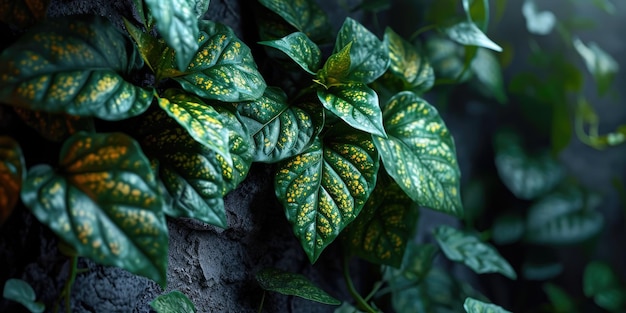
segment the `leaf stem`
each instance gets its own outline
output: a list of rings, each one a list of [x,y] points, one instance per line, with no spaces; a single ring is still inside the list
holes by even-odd
[[[357,291],[352,281],[349,270],[349,260],[348,256],[344,256],[343,269],[343,273],[346,284],[350,293],[353,298],[357,303],[357,307],[364,310],[369,313],[377,313],[377,311],[368,304]]]
[[[266,290],[263,290],[263,292],[260,304],[258,311],[258,313],[261,313],[264,305],[264,301],[266,293]]]
[[[71,302],[70,304],[71,296],[71,290],[76,278],[78,271],[78,266],[77,268],[78,260],[78,255],[74,255],[70,257],[69,277],[66,281],[64,287],[59,296],[57,300],[53,311],[54,313],[58,312],[61,299],[64,298],[65,306],[65,310],[67,313],[71,313]]]

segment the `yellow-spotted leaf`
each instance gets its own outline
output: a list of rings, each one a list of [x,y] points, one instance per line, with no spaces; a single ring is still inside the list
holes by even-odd
[[[400,267],[402,263],[407,244],[412,235],[418,220],[418,207],[414,203],[395,182],[390,179],[379,178],[375,188],[359,216],[347,227],[345,241],[352,253],[372,263]]]
[[[9,24],[15,25],[21,28],[27,27],[41,20],[45,17],[50,1],[51,0],[0,0],[0,21]]]
[[[199,50],[192,59],[183,76],[173,77],[187,91],[193,93],[203,98],[228,102],[237,102],[257,99],[262,95],[266,87],[266,83],[258,70],[249,47],[244,42],[237,38],[232,29],[225,25],[211,21],[201,20],[199,23],[200,35],[198,40],[199,44]],[[165,70],[173,68],[170,64],[163,64],[161,70]],[[165,50],[164,55],[172,53]]]
[[[21,196],[23,202],[43,224],[47,226],[81,256],[88,257],[101,264],[119,267],[136,274],[146,276],[164,286],[166,281],[168,242],[168,232],[163,210],[164,205],[155,176],[148,160],[137,143],[130,137],[121,133],[91,134],[80,132],[67,139],[61,150],[58,169],[43,164],[31,168],[23,185]]]
[[[319,6],[315,0],[290,1],[278,0],[258,0],[261,4],[283,18],[288,23],[299,31],[304,33],[315,42],[323,42],[331,38],[331,31],[332,29],[325,11]]]
[[[383,115],[379,105],[378,96],[375,91],[370,88],[366,85],[361,83],[351,83],[332,87],[327,90],[320,89],[317,93],[319,99],[324,107],[336,115],[352,127],[382,137],[386,137],[385,130],[383,126]]]
[[[62,142],[73,134],[79,131],[94,131],[94,123],[93,118],[87,117],[82,117],[65,114],[59,114],[42,111],[37,111],[16,107],[13,109],[21,119],[28,125],[39,133],[43,137],[51,141],[58,142]]]
[[[166,62],[166,58],[163,58],[163,51],[169,49],[163,39],[153,37],[150,33],[139,28],[133,25],[131,22],[124,18],[124,23],[126,30],[135,43],[140,54],[143,60],[150,68],[154,73],[158,74],[155,80],[160,81],[162,77],[170,77],[182,75],[181,71],[175,68],[158,70],[162,68],[161,63]],[[142,6],[141,2],[135,5],[138,6]]]
[[[322,69],[317,72],[315,80],[313,81],[321,85],[326,89],[343,84],[348,80],[346,78],[350,72],[351,61],[350,56],[350,51],[353,43],[349,43],[340,50],[332,54],[326,61]]]
[[[231,157],[228,148],[228,130],[222,124],[219,117],[219,113],[211,106],[207,104],[197,96],[174,89],[169,89],[164,92],[163,97],[158,97],[158,101],[161,108],[176,121],[197,141],[204,145],[208,148],[220,154],[228,164],[231,164]]]
[[[324,142],[318,139],[302,153],[286,160],[280,164],[275,177],[275,191],[285,209],[286,216],[310,261],[314,263],[323,251],[351,221],[355,219],[365,204],[375,185],[379,166],[378,155],[369,135],[364,133],[357,133],[344,130],[336,136],[330,137]]]
[[[338,52],[351,43],[350,56],[351,61],[349,75],[343,80],[346,82],[357,82],[367,84],[371,83],[379,77],[386,71],[390,64],[388,47],[382,42],[375,35],[362,25],[356,21],[347,17],[338,34],[335,45],[334,52]]]
[[[408,42],[390,28],[386,28],[384,42],[388,45],[390,64],[387,73],[400,82],[401,90],[410,90],[419,93],[423,92],[429,89],[433,86],[435,78],[433,69],[426,58],[425,54],[420,52],[416,46]]]
[[[64,18],[47,19],[33,27],[14,44],[0,53],[0,97],[4,102],[17,107],[83,116],[93,116],[107,120],[119,120],[138,115],[145,111],[152,101],[154,92],[126,82],[121,75],[137,67],[142,63],[131,42],[109,22],[105,18],[94,16],[78,16],[70,19]]]
[[[272,268],[267,268],[260,271],[256,274],[256,279],[260,286],[265,290],[276,292],[286,295],[294,295],[309,300],[332,305],[340,305],[342,302],[331,296],[323,290],[316,286],[308,279],[304,276],[300,274],[288,272]]]
[[[310,74],[315,75],[320,66],[321,58],[321,52],[318,46],[312,41],[303,32],[295,32],[280,39],[269,41],[262,41],[260,44],[275,48],[286,54],[302,68]]]
[[[460,171],[457,161],[454,141],[446,126],[435,108],[424,100],[408,90],[397,94],[390,99],[383,112],[384,123],[388,138],[373,136],[374,142],[380,154],[386,170],[406,193],[412,199],[422,206],[453,215],[462,216],[463,210],[460,195]]]
[[[293,156],[300,153],[312,142],[319,132],[323,124],[324,113],[319,104],[305,103],[298,105],[288,105],[286,95],[281,89],[274,87],[268,87],[263,97],[255,101],[236,104],[243,121],[247,126],[253,139],[255,148],[254,161],[258,162],[273,163]]]
[[[0,226],[4,223],[10,215],[14,208],[19,198],[20,191],[26,171],[25,162],[20,146],[13,138],[6,136],[0,136]]]

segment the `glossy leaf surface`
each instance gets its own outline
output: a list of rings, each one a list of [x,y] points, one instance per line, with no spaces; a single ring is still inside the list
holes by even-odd
[[[141,60],[128,39],[104,18],[93,16],[83,16],[70,19],[52,18],[33,27],[14,44],[0,53],[0,97],[8,104],[29,109],[72,114],[82,116],[94,116],[107,120],[120,120],[140,114],[145,111],[152,101],[152,91],[138,87],[124,80],[120,74],[128,72],[141,64]]]
[[[26,173],[26,164],[19,143],[12,138],[7,136],[0,136],[0,225],[2,225],[9,217],[18,201],[23,180]]]
[[[302,153],[286,160],[279,166],[275,178],[275,187],[276,193],[284,208],[287,218],[292,225],[293,230],[312,263],[316,261],[324,248],[330,244],[346,226],[357,217],[375,186],[379,164],[377,152],[368,134],[343,131],[323,142],[318,139]]]
[[[291,295],[300,297],[309,300],[326,304],[336,305],[340,305],[342,302],[331,296],[323,290],[316,286],[308,279],[304,276],[300,274],[288,272],[272,268],[268,268],[262,270],[256,274],[256,280],[263,289],[280,293],[286,295]]]
[[[312,142],[321,129],[323,121],[323,112],[320,108],[316,108],[319,104],[306,103],[299,105],[289,105],[285,94],[281,89],[274,87],[268,87],[264,96],[255,101],[237,104],[237,109],[243,121],[247,126],[253,139],[255,148],[254,161],[272,163],[297,155]]]
[[[303,69],[314,76],[320,67],[321,61],[321,52],[318,46],[312,41],[303,32],[296,32],[280,39],[269,41],[262,41],[260,44],[275,48],[285,53]]]
[[[36,296],[35,292],[31,286],[25,281],[18,279],[8,279],[5,283],[3,289],[3,298],[10,300],[15,301],[21,304],[28,309],[31,313],[40,313],[44,312],[45,308],[44,304],[36,301]]]
[[[173,291],[159,296],[151,302],[150,301],[150,306],[158,313],[195,313],[196,311],[194,304],[189,300],[187,296],[178,290]]]
[[[322,69],[317,73],[317,77],[314,81],[320,84],[327,89],[331,87],[341,85],[347,81],[346,77],[350,74],[351,61],[350,52],[353,43],[349,43],[340,50],[332,54],[326,61]]]
[[[443,121],[435,108],[411,92],[401,92],[392,98],[386,106],[383,112],[384,123],[388,138],[373,136],[374,142],[381,156],[385,168],[389,174],[410,197],[419,204],[445,213],[461,216],[463,212],[460,196],[460,172],[457,162],[454,141]]]
[[[324,41],[330,37],[331,27],[328,17],[323,9],[319,6],[315,0],[292,1],[272,0],[259,0],[260,3],[283,18],[287,22],[299,31],[304,33],[315,42],[319,42]]]
[[[16,107],[14,107],[14,110],[24,123],[31,127],[40,135],[48,140],[56,142],[61,142],[73,134],[79,131],[85,131],[89,132],[94,130],[94,123],[93,118],[87,117],[82,117],[64,114],[51,113],[43,111],[37,111]]]
[[[464,303],[464,308],[467,313],[512,313],[506,310],[501,307],[494,304],[486,303],[470,297],[467,297]]]
[[[403,90],[411,90],[417,92],[422,92],[428,90],[433,86],[435,78],[433,69],[424,54],[420,53],[417,48],[399,35],[390,28],[385,29],[385,42],[388,46],[390,63],[389,69],[389,73],[401,81]]]
[[[479,240],[478,238],[446,225],[442,225],[435,229],[434,234],[442,250],[448,259],[458,262],[462,262],[478,274],[489,273],[499,273],[511,279],[516,279],[517,275],[509,263],[490,245]]]
[[[217,100],[227,102],[234,102],[254,100],[262,95],[266,86],[265,82],[258,70],[249,47],[235,35],[231,28],[225,25],[211,21],[201,20],[199,23],[200,35],[198,40],[199,44],[199,49],[189,65],[184,75],[173,77],[187,91],[206,99]],[[174,68],[170,65],[162,65],[164,69]],[[172,52],[165,51],[165,55]]]
[[[164,286],[166,282],[168,239],[168,230],[162,210],[164,205],[157,186],[157,182],[149,162],[133,139],[121,133],[99,134],[78,133],[67,140],[61,150],[59,168],[55,170],[46,164],[31,168],[23,185],[21,197],[25,205],[30,208],[37,219],[48,227],[82,256],[88,257],[101,264],[119,267],[136,274],[146,276]]]
[[[493,50],[498,52],[502,52],[502,48],[486,36],[473,22],[468,21],[464,21],[445,28],[443,30],[449,38],[462,45],[475,46],[481,47]]]
[[[4,0],[0,0],[0,21],[9,24],[15,25],[21,28],[27,27],[43,19],[46,15],[50,0],[22,0],[18,1]]]

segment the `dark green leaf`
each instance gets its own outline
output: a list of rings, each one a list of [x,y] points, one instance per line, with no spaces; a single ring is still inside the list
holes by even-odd
[[[598,261],[592,261],[585,268],[583,280],[583,288],[584,292],[587,297],[592,297],[597,305],[611,312],[620,312],[626,305],[626,290],[621,285],[614,270],[606,263]]]
[[[119,73],[126,73],[141,64],[139,56],[134,49],[134,45],[105,18],[93,16],[83,16],[70,18],[50,18],[34,27],[0,55],[0,97],[6,103],[23,108],[53,112],[61,112],[82,116],[94,116],[107,120],[119,120],[142,114],[152,102],[154,92],[136,86],[124,80]]]
[[[446,225],[442,225],[437,227],[434,232],[437,241],[448,259],[458,262],[462,262],[473,270],[478,274],[487,273],[499,273],[511,279],[516,279],[517,275],[509,263],[499,254],[495,248],[488,244],[481,241],[474,236]]]
[[[367,313],[365,312],[360,310],[351,304],[345,301],[343,302],[342,302],[340,306],[333,311],[333,313]]]
[[[418,93],[424,92],[432,87],[435,79],[434,75],[434,71],[430,64],[426,59],[424,54],[419,51],[416,47],[404,39],[390,28],[385,29],[385,37],[384,42],[388,45],[390,64],[388,72],[401,80],[404,90],[411,90]]]
[[[477,51],[476,55],[471,63],[471,68],[479,83],[479,91],[487,96],[495,98],[498,102],[502,103],[506,102],[507,98],[500,64],[493,52],[480,48]]]
[[[167,63],[165,58],[163,58],[163,51],[169,49],[166,43],[162,39],[158,39],[152,36],[150,33],[136,27],[132,23],[126,19],[124,19],[125,28],[135,43],[140,54],[143,60],[150,68],[153,72],[163,76],[164,77],[170,77],[182,75],[181,71],[175,68],[172,68],[168,70],[164,69],[162,64],[163,62]],[[157,77],[156,80],[159,81],[162,77]]]
[[[329,245],[347,225],[357,217],[370,195],[375,185],[379,166],[378,155],[369,135],[347,130],[342,130],[334,136],[328,136],[325,142],[317,140],[304,152],[286,160],[278,168],[275,179],[275,188],[278,198],[283,204],[287,218],[292,225],[294,233],[299,239],[311,262],[315,262],[325,247]]]
[[[20,191],[26,172],[26,164],[19,143],[12,138],[7,136],[0,136],[0,226],[8,219],[19,199]]]
[[[321,52],[318,46],[312,41],[302,32],[296,32],[277,40],[260,42],[260,44],[275,48],[285,53],[301,67],[310,74],[315,75],[321,64]]]
[[[146,276],[164,286],[166,282],[168,239],[167,225],[162,211],[164,204],[160,195],[156,179],[149,162],[133,139],[121,133],[101,134],[89,134],[80,132],[69,138],[62,147],[58,171],[44,164],[31,168],[23,185],[21,196],[23,202],[30,209],[40,222],[47,226],[81,255],[103,264],[122,268],[136,274]]]
[[[502,245],[511,244],[516,242],[522,238],[524,234],[525,228],[525,222],[523,218],[520,214],[510,213],[506,213],[497,217],[494,221],[492,229],[492,237],[495,244]]]
[[[524,15],[526,22],[526,27],[528,31],[533,34],[540,35],[547,35],[551,33],[555,26],[557,21],[556,17],[553,12],[549,11],[539,11],[536,6],[535,2],[532,0],[525,0],[522,7],[522,14]]]
[[[487,303],[468,297],[464,303],[464,308],[467,313],[512,313],[509,311],[505,310],[501,307],[493,304]]]
[[[558,262],[547,263],[543,263],[525,262],[522,266],[521,272],[524,279],[529,280],[541,281],[545,281],[556,277],[562,273],[564,269],[562,264]]]
[[[428,272],[422,282],[409,281],[402,275],[398,276],[389,282],[392,292],[392,305],[396,312],[423,312],[446,313],[457,313],[463,304],[462,292],[458,284],[447,272],[440,268],[436,267]]]
[[[266,86],[264,79],[258,71],[249,47],[239,39],[228,26],[211,21],[199,20],[200,37],[198,41],[200,47],[197,53],[193,58],[184,75],[173,77],[187,91],[206,99],[217,100],[227,102],[236,102],[257,99],[262,95]],[[159,70],[165,70],[173,68],[170,63]],[[164,55],[172,54],[167,50]]]
[[[391,1],[389,0],[362,0],[360,4],[353,9],[351,10],[353,11],[362,10],[364,11],[375,12],[383,11],[388,9],[391,8]]]
[[[36,302],[36,296],[35,292],[31,286],[26,282],[22,280],[18,279],[9,279],[4,283],[3,296],[4,298],[10,300],[15,301],[21,304],[28,309],[31,313],[40,313],[44,312],[45,308],[44,304],[40,302]]]
[[[316,286],[308,279],[304,276],[300,274],[288,272],[272,268],[268,268],[262,270],[256,274],[256,279],[260,286],[266,290],[280,293],[286,295],[291,295],[300,297],[309,300],[321,303],[333,305],[340,305],[342,302],[331,296],[323,290]]]
[[[591,42],[588,46],[578,39],[574,39],[573,45],[585,62],[587,68],[593,76],[597,86],[598,93],[601,95],[605,94],[609,89],[619,69],[619,65],[615,59],[596,44],[597,43]]]
[[[616,10],[616,8],[614,4],[613,4],[611,0],[594,0],[592,1],[595,6],[605,11],[606,13],[611,14],[615,14]]]
[[[543,289],[550,301],[556,313],[573,313],[578,312],[577,305],[569,294],[564,290],[560,287],[554,284],[550,283],[546,283],[543,285]]]
[[[420,205],[450,214],[462,216],[463,212],[460,196],[460,172],[457,162],[454,141],[443,121],[435,108],[411,92],[402,92],[394,96],[385,107],[383,114],[385,128],[387,132],[388,138],[373,136],[374,142],[381,155],[382,160],[386,170],[409,196]]]
[[[290,1],[276,0],[260,0],[259,2],[266,7],[280,16],[299,31],[304,33],[315,42],[321,42],[330,38],[332,29],[327,16],[315,0]]]
[[[332,87],[327,90],[318,90],[317,94],[324,107],[336,115],[352,127],[382,137],[386,137],[385,130],[383,126],[382,113],[378,100],[378,96],[374,90],[370,89],[367,85],[359,83],[353,83]]]
[[[490,9],[489,0],[463,0],[463,5],[467,18],[478,25],[482,32],[486,32],[489,24],[490,14]]]
[[[151,302],[150,301],[150,306],[158,313],[195,313],[196,311],[194,304],[190,301],[186,295],[179,291],[175,290],[167,294],[161,295]]]
[[[443,30],[448,36],[452,40],[463,45],[476,46],[485,48],[500,52],[502,51],[502,48],[490,39],[472,22],[468,21],[464,21],[456,24],[452,26],[444,28]]]
[[[4,0],[0,0],[0,21],[9,24],[15,25],[21,28],[25,28],[45,18],[50,1],[51,0],[22,0],[18,1]]]
[[[255,101],[237,104],[237,108],[249,130],[254,142],[255,150],[254,161],[272,163],[291,157],[299,153],[310,144],[321,129],[323,121],[323,111],[318,104],[306,103],[299,105],[288,105],[285,93],[281,89],[274,87],[268,87],[263,97]]]
[[[434,258],[438,250],[437,247],[431,244],[416,244],[413,242],[409,242],[406,247],[401,266],[399,269],[391,268],[386,268],[386,271],[384,275],[385,279],[393,280],[395,276],[396,278],[401,276],[408,281],[419,282],[423,280],[432,268]]]
[[[428,40],[426,43],[429,61],[434,70],[435,76],[438,81],[455,81],[462,82],[467,80],[471,77],[472,71],[465,71],[464,60],[464,49],[456,43],[450,40],[442,38],[435,37]]]
[[[73,134],[79,131],[85,131],[89,132],[94,130],[94,123],[93,118],[87,117],[82,117],[65,114],[61,114],[51,113],[43,111],[31,110],[18,107],[14,107],[14,110],[24,123],[37,131],[40,135],[48,140],[56,142],[61,142],[63,141]]]

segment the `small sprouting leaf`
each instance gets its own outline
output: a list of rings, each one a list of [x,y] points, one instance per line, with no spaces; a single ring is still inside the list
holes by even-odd
[[[44,312],[45,308],[44,304],[36,301],[36,296],[35,292],[31,286],[26,282],[22,280],[18,279],[9,279],[4,283],[3,296],[4,298],[10,300],[15,301],[21,304],[28,309],[31,313],[40,313]]]
[[[621,286],[616,274],[608,264],[600,261],[591,261],[585,268],[583,279],[583,286],[584,294],[588,297],[592,297],[597,305],[611,312],[620,312],[626,305],[626,290]]]
[[[351,45],[350,52],[350,69],[348,75],[343,78],[341,82],[356,82],[366,84],[371,83],[383,74],[388,68],[390,63],[388,50],[387,46],[365,27],[356,21],[347,17],[338,33],[333,53],[336,53],[343,50],[346,46]]]
[[[146,276],[164,286],[166,282],[168,239],[167,225],[162,211],[164,206],[155,176],[148,160],[137,143],[130,137],[121,133],[91,134],[80,132],[69,138],[61,148],[59,169],[55,170],[47,165],[39,165],[31,168],[23,185],[21,196],[23,203],[30,208],[39,221],[48,227],[82,256],[88,257],[101,264],[119,267],[136,274]]]
[[[423,92],[429,89],[433,86],[435,78],[433,69],[430,64],[426,59],[424,54],[420,53],[417,48],[399,35],[390,28],[386,28],[384,42],[388,45],[390,64],[388,71],[395,77],[401,80],[402,84],[404,90],[410,90],[416,92]]]
[[[25,28],[45,18],[50,1],[51,0],[32,0],[10,1],[4,0],[0,2],[0,21],[9,24],[15,25],[21,28]]]
[[[492,237],[495,244],[503,245],[510,244],[516,242],[522,238],[524,234],[525,228],[525,222],[523,218],[520,214],[510,213],[506,213],[497,217],[494,221],[492,229]]]
[[[323,121],[323,110],[316,104],[289,105],[285,94],[281,89],[274,87],[267,87],[264,96],[255,101],[237,104],[237,109],[248,129],[254,141],[255,150],[254,161],[271,163],[279,161],[298,154],[312,142],[321,129]]]
[[[330,38],[332,29],[325,11],[321,8],[315,0],[292,1],[274,0],[260,0],[259,2],[264,6],[280,16],[299,31],[304,33],[315,42],[321,42]]]
[[[271,268],[267,268],[260,271],[256,275],[256,279],[260,286],[265,290],[276,292],[281,294],[297,296],[305,299],[321,303],[333,305],[340,305],[342,302],[329,295],[328,293],[316,286],[308,279],[304,276],[300,274],[288,272],[282,270]]]
[[[407,243],[412,235],[418,220],[419,211],[417,206],[392,179],[383,180],[379,178],[375,188],[357,219],[348,226],[345,240],[351,252],[360,257],[372,263],[397,267],[401,266]]]
[[[461,216],[463,211],[460,195],[460,170],[457,163],[454,141],[443,121],[435,108],[411,92],[406,91],[397,94],[390,99],[383,112],[384,123],[388,138],[373,136],[374,141],[387,171],[412,200],[423,206],[450,214]]]
[[[134,41],[143,60],[150,68],[153,72],[157,73],[158,70],[164,66],[159,65],[167,59],[163,57],[163,51],[167,49],[167,44],[162,39],[158,39],[152,36],[150,33],[136,27],[131,22],[124,18],[125,27],[128,33]],[[165,77],[170,77],[183,74],[180,70],[173,68],[168,74],[160,73],[159,74]],[[141,2],[135,5],[141,6],[143,1],[141,0]],[[156,77],[157,81],[162,77]]]
[[[464,303],[464,308],[467,313],[512,313],[506,310],[501,307],[494,304],[486,303],[475,299],[470,297],[467,297]]]
[[[564,170],[559,162],[551,156],[549,151],[545,151],[532,155],[527,154],[522,145],[520,137],[511,131],[502,131],[497,133],[494,140],[495,158],[496,167],[500,178],[504,184],[516,197],[526,200],[532,200],[552,190],[562,179],[564,175]]]
[[[189,299],[185,294],[177,290],[175,290],[167,294],[164,294],[159,296],[151,302],[150,301],[150,306],[158,313],[195,313],[196,311],[194,304]]]
[[[292,225],[293,231],[312,263],[316,261],[322,252],[338,235],[345,227],[357,217],[370,195],[375,185],[379,166],[378,155],[369,135],[348,130],[342,130],[335,136],[328,136],[325,142],[316,139],[311,146],[302,153],[286,160],[280,164],[275,177],[275,192],[283,205],[287,218]]]
[[[280,39],[269,41],[262,41],[260,44],[275,48],[285,53],[301,67],[310,74],[315,75],[321,64],[321,52],[318,46],[312,41],[303,32],[296,32]]]
[[[20,191],[26,172],[26,164],[19,143],[12,138],[7,136],[0,136],[0,226],[5,222],[12,212],[19,199]]]
[[[576,49],[585,62],[587,68],[593,76],[597,86],[598,93],[602,95],[608,91],[612,82],[613,82],[615,76],[619,70],[619,65],[615,59],[596,44],[597,43],[591,42],[587,47],[581,40],[576,38],[573,43]]]
[[[94,131],[94,119],[90,117],[83,117],[65,114],[59,114],[42,111],[25,109],[18,107],[14,107],[14,110],[24,123],[34,129],[43,137],[51,141],[58,142],[62,142],[63,141],[73,134],[79,131]]]
[[[578,312],[577,305],[571,296],[564,290],[560,287],[554,284],[550,283],[546,283],[543,285],[543,289],[551,303],[554,309],[555,313],[571,313]]]
[[[351,61],[350,56],[350,51],[353,43],[349,43],[340,50],[334,53],[328,58],[323,67],[316,75],[317,79],[314,81],[320,84],[327,89],[334,86],[340,85],[348,81],[345,79],[350,72]]]
[[[257,99],[263,94],[266,84],[258,70],[249,47],[243,42],[237,38],[232,29],[225,25],[207,20],[199,21],[200,36],[198,40],[200,48],[189,65],[184,75],[173,77],[187,91],[206,99],[217,100],[227,102],[237,102]],[[161,70],[165,70],[173,68],[170,64],[163,64]],[[173,52],[164,51],[164,56]]]
[[[501,67],[499,62],[493,52],[486,49],[479,48],[476,53],[476,54],[471,63],[471,68],[479,83],[479,91],[487,96],[495,98],[498,102],[502,103],[506,102],[507,97]]]
[[[473,22],[468,21],[464,21],[443,29],[444,33],[446,33],[450,39],[454,40],[454,41],[463,45],[483,47],[489,49],[500,52],[502,51],[502,48],[486,36]]]
[[[522,7],[522,14],[524,15],[526,22],[526,27],[528,31],[533,34],[540,35],[549,35],[554,28],[556,24],[557,19],[553,12],[549,11],[539,11],[536,6],[534,0],[525,0]]]
[[[232,163],[230,154],[228,150],[228,131],[222,124],[219,118],[219,113],[211,106],[207,104],[198,97],[192,94],[186,93],[180,90],[172,89],[167,89],[158,100],[160,107],[170,116],[186,129],[189,134],[197,141],[214,151],[220,154],[229,164]]]
[[[0,97],[4,102],[17,107],[83,116],[94,116],[107,120],[119,120],[142,114],[153,101],[153,92],[134,85],[124,80],[120,74],[128,72],[139,65],[141,60],[128,38],[103,17],[91,16],[82,16],[70,18],[51,18],[33,27],[14,44],[0,53]]]
[[[517,275],[509,263],[499,254],[495,248],[488,244],[481,241],[474,236],[446,225],[442,225],[435,229],[434,234],[443,252],[450,260],[463,263],[479,274],[486,273],[499,273],[511,279],[516,279]]]
[[[379,104],[376,92],[363,83],[351,83],[332,87],[327,90],[318,90],[317,95],[324,107],[336,115],[352,127],[382,137],[386,137],[385,130],[383,126],[382,113]]]

